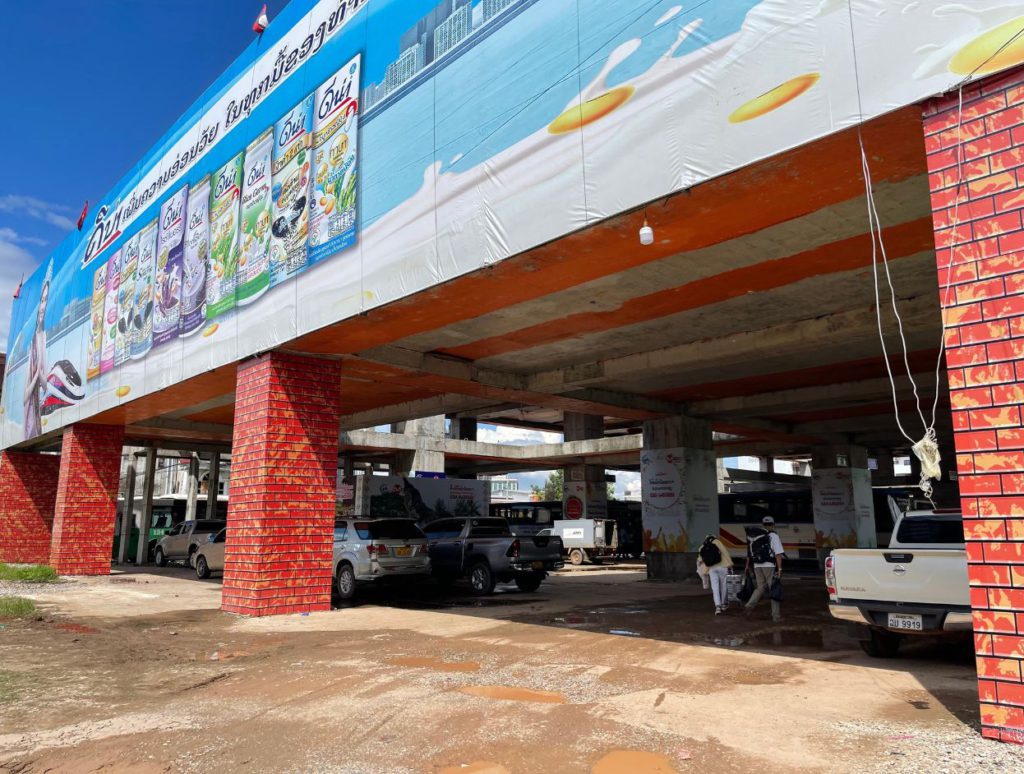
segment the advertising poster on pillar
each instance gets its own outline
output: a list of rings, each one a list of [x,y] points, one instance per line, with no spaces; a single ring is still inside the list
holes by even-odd
[[[707,534],[718,535],[719,529],[717,513],[717,482],[714,451],[686,448],[645,450],[641,457],[642,519],[644,535],[644,550],[648,552],[685,552],[697,550]]]
[[[929,1],[724,0],[708,3],[547,0],[293,0],[91,211],[82,227],[44,258],[13,304],[0,423],[0,448],[20,444],[165,387],[507,258],[596,222],[807,142],[1019,63],[1024,54],[1004,44],[1019,27],[1020,2],[953,3]],[[75,181],[76,190],[90,192],[90,181]]]
[[[873,507],[873,496],[869,470],[845,468],[817,469],[812,472],[812,502],[817,548],[830,548],[875,547],[878,543]]]

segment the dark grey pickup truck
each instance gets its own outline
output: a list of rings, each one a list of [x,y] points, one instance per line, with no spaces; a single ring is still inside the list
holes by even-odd
[[[521,590],[527,592],[535,592],[549,572],[563,567],[561,538],[554,536],[534,537],[513,535],[507,522],[500,518],[448,518],[421,525],[429,541],[429,553],[433,574],[439,581],[449,582],[459,578],[468,577],[474,592],[480,596],[492,593],[497,582],[514,581]]]

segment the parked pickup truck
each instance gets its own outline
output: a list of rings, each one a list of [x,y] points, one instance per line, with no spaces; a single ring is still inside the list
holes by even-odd
[[[965,638],[973,630],[962,517],[958,511],[907,511],[897,519],[889,547],[882,549],[841,549],[833,551],[824,564],[832,616],[852,624],[864,651],[872,657],[890,658],[896,656],[902,639],[910,634]]]
[[[429,554],[433,575],[443,583],[467,576],[473,589],[478,596],[492,593],[497,582],[514,581],[521,590],[527,592],[535,592],[549,571],[563,568],[561,539],[551,536],[514,536],[506,520],[501,518],[447,518],[422,525],[429,542]]]

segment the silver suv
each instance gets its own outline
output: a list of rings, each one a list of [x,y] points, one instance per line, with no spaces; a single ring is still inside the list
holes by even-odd
[[[431,568],[427,540],[424,534],[412,520],[399,518],[374,520],[352,519],[335,521],[333,557],[334,581],[338,596],[342,599],[353,598],[358,583],[373,582],[383,579],[407,576],[429,576]]]
[[[183,560],[187,562],[189,566],[193,566],[193,559],[196,551],[202,543],[207,542],[210,536],[217,533],[226,526],[226,522],[219,520],[193,520],[180,523],[158,541],[154,550],[154,561],[157,566],[163,567],[170,561]]]

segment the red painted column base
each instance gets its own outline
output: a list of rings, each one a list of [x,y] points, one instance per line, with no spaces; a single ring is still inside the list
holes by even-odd
[[[45,564],[49,562],[52,525],[56,500],[60,460],[60,456],[7,450],[0,454],[0,561],[11,563]]]
[[[329,610],[331,598],[333,523],[335,514],[340,414],[340,365],[337,361],[274,352],[242,364],[238,368],[228,523],[222,605],[224,611],[255,616]]]
[[[79,423],[67,427],[64,432],[49,563],[62,575],[108,575],[110,571],[124,433],[123,427]]]

